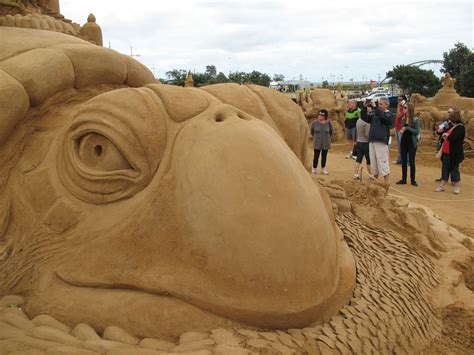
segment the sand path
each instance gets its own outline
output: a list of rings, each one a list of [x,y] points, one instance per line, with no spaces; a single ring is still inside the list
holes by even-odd
[[[463,173],[461,164],[461,192],[458,196],[452,193],[452,189],[450,184],[446,185],[446,192],[438,193],[433,190],[440,184],[433,181],[440,176],[440,168],[425,166],[421,160],[417,166],[416,179],[419,185],[417,188],[409,184],[405,185],[396,185],[395,183],[401,179],[401,165],[391,164],[390,194],[402,196],[411,201],[422,204],[430,208],[440,217],[449,224],[457,227],[474,238],[474,176]],[[345,159],[345,150],[340,146],[336,146],[335,149],[331,149],[328,155],[327,169],[329,173],[328,178],[353,179],[354,160]],[[416,160],[431,159],[431,155],[419,154]],[[365,173],[363,179],[369,178]]]

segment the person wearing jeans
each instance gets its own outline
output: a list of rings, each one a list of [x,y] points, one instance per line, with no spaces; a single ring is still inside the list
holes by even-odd
[[[410,175],[411,185],[418,186],[415,177],[416,170],[415,165],[415,159],[418,140],[418,136],[420,132],[419,121],[415,114],[414,105],[405,103],[402,107],[403,116],[402,119],[402,125],[400,132],[402,136],[400,142],[400,150],[402,165],[402,179],[397,182],[397,184],[407,184],[407,163],[409,158],[410,168]]]
[[[397,145],[398,153],[397,160],[392,163],[399,164],[403,163],[402,162],[400,153],[401,135],[400,131],[402,127],[402,123],[401,120],[404,115],[403,108],[403,107],[406,103],[404,95],[400,95],[398,98],[398,104],[397,111],[395,119],[395,136],[397,141]]]

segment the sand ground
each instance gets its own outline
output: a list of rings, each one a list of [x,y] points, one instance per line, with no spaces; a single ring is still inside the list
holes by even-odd
[[[393,195],[402,196],[412,202],[427,206],[441,219],[461,232],[471,240],[470,247],[474,241],[474,156],[468,156],[460,166],[461,174],[461,193],[457,195],[453,194],[451,185],[447,184],[446,192],[438,193],[433,190],[440,184],[434,181],[441,175],[441,163],[435,156],[433,147],[423,146],[419,149],[416,159],[416,180],[420,186],[416,187],[409,185],[396,185],[397,181],[401,179],[401,165],[391,164],[390,187],[388,193]],[[423,355],[454,354],[474,354],[474,311],[463,302],[455,302],[450,305],[439,310],[444,326],[441,334],[429,346],[423,350]],[[344,158],[348,151],[348,145],[342,142],[335,142],[328,155],[327,169],[330,175],[326,176],[320,175],[320,168],[316,178],[321,179],[353,180],[353,174],[354,160]],[[459,263],[454,259],[451,266],[463,273],[463,278],[466,286],[470,291],[474,290],[474,259],[470,258],[470,262]],[[397,152],[394,148],[390,150],[391,162],[396,159]],[[369,176],[364,172],[363,178],[366,182]],[[311,150],[310,156],[312,161],[313,155]],[[312,150],[312,146],[308,148]]]
[[[433,210],[439,217],[449,224],[455,227],[470,237],[474,238],[474,176],[473,172],[474,159],[468,157],[461,165],[461,193],[457,195],[453,194],[449,183],[445,192],[439,193],[434,191],[439,184],[434,181],[441,176],[441,164],[434,156],[433,147],[422,147],[416,156],[416,180],[420,186],[416,187],[409,185],[395,185],[397,181],[401,179],[401,165],[391,164],[390,189],[388,193],[403,196],[409,200],[426,206]],[[353,175],[354,160],[344,159],[348,149],[345,143],[337,142],[333,146],[328,155],[327,169],[331,178],[352,179]],[[396,159],[396,150],[390,151],[392,161]],[[363,174],[363,179],[368,179],[367,174]],[[309,153],[312,160],[313,153]]]

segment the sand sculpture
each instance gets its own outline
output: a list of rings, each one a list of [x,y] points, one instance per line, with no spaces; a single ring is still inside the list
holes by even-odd
[[[20,29],[2,28],[1,64],[2,90],[2,125],[3,175],[12,177],[2,185],[3,254],[0,282],[8,292],[29,293],[27,309],[32,314],[49,313],[68,323],[82,320],[101,328],[111,321],[124,327],[132,319],[142,335],[176,335],[195,326],[214,327],[235,323],[274,328],[302,327],[319,319],[328,319],[349,300],[355,281],[353,259],[331,214],[329,206],[301,163],[306,157],[306,124],[298,108],[285,96],[257,86],[218,85],[198,90],[156,84],[140,89],[117,88],[112,85],[139,86],[153,81],[151,73],[126,56],[58,33]],[[62,250],[45,258],[38,250],[46,239]],[[130,301],[133,306],[126,314],[115,320],[113,309],[127,306]],[[110,310],[103,320],[94,318],[104,306]],[[156,322],[168,324],[154,334]],[[285,217],[285,210],[290,206],[294,213]],[[25,149],[20,156],[7,153]],[[41,81],[55,73],[55,80]],[[306,212],[316,217],[309,220],[304,217]],[[26,37],[32,38],[30,44],[20,40]]]
[[[102,46],[102,32],[100,26],[96,24],[96,20],[94,15],[90,14],[85,25],[81,27],[80,25],[64,18],[60,13],[60,9],[59,0],[0,0],[0,27],[13,27],[34,29],[55,31],[78,37],[95,44]]]
[[[184,87],[194,87],[194,81],[192,75],[190,71],[188,71],[184,85]]]
[[[413,353],[427,346],[442,328],[430,298],[440,279],[434,262],[395,233],[368,224],[341,187],[315,184],[304,166],[307,159],[307,124],[299,108],[284,95],[263,87],[222,84],[199,88],[180,88],[156,83],[151,72],[131,58],[62,33],[3,27],[0,33],[0,297],[0,346],[6,353],[38,349],[38,353],[88,353],[131,354],[164,352],[205,354],[298,353],[321,354]],[[388,207],[406,214],[407,206],[385,198],[381,187],[361,194],[379,197]]]
[[[437,141],[437,137],[433,132],[436,125],[447,117],[447,112],[448,108],[453,107],[459,109],[462,115],[463,121],[466,127],[466,131],[465,150],[472,150],[474,147],[474,126],[472,122],[474,122],[474,98],[462,97],[456,92],[455,86],[455,81],[448,73],[442,78],[443,86],[430,101],[422,95],[414,93],[411,97],[422,123],[422,127],[426,132],[426,137],[432,136],[433,140],[423,140],[429,144]]]
[[[339,84],[337,95],[334,95],[331,90],[318,88],[306,91],[301,93],[297,101],[310,125],[314,119],[315,120],[320,109],[324,108],[329,111],[329,116],[333,122],[334,132],[333,141],[344,139],[344,116],[348,101],[346,97],[342,93],[340,85]]]

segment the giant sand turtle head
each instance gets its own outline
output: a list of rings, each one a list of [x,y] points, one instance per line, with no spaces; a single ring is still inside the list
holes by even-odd
[[[349,299],[355,282],[353,260],[334,222],[329,201],[304,168],[307,138],[305,119],[298,107],[283,95],[262,87],[225,84],[196,89],[175,87],[153,83],[152,75],[137,62],[108,49],[101,48],[62,34],[20,29],[0,29],[1,35],[0,92],[8,92],[10,96],[2,99],[0,123],[1,151],[0,279],[2,293],[21,293],[27,296],[27,311],[32,314],[49,313],[70,324],[86,322],[99,329],[114,323],[143,336],[173,336],[188,330],[243,324],[266,328],[300,327],[330,316]]]

